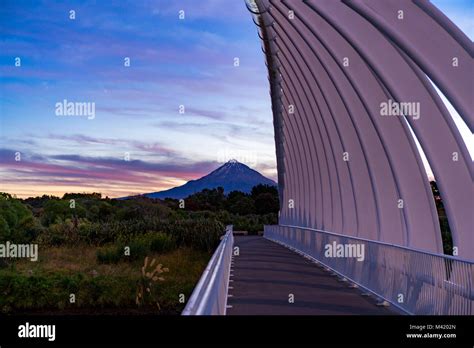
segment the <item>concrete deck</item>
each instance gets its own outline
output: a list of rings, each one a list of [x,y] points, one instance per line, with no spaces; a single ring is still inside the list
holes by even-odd
[[[236,236],[234,246],[238,246],[240,250],[240,256],[235,256],[231,273],[228,303],[232,307],[227,309],[227,315],[388,315],[399,314],[389,307],[379,307],[375,305],[376,301],[373,297],[365,297],[361,295],[361,289],[350,289],[347,283],[340,282],[337,277],[333,276],[302,256],[280,245],[259,236]],[[290,294],[294,294],[294,303],[289,302]]]

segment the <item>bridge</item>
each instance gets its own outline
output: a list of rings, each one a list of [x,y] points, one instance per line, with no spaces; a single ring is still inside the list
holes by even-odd
[[[305,1],[273,0],[247,0],[246,4],[258,29],[267,66],[274,123],[280,202],[279,225],[265,226],[264,237],[234,237],[230,226],[187,304],[183,314],[389,314],[474,315],[474,195],[472,161],[466,144],[441,95],[451,104],[466,127],[474,131],[473,98],[474,66],[472,56],[473,44],[448,18],[427,0],[311,0]],[[445,254],[437,210],[426,171],[427,164],[435,176],[449,224],[452,241],[452,255]]]

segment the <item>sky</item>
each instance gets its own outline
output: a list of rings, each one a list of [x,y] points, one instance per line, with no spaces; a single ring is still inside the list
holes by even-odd
[[[0,0],[0,190],[22,197],[50,194],[61,196],[66,192],[99,192],[110,197],[118,197],[167,189],[201,177],[233,157],[276,181],[276,165],[271,108],[266,68],[255,26],[243,0],[67,1],[38,1]],[[474,32],[472,17],[472,3],[468,0],[435,0],[435,4],[472,39]],[[95,114],[87,116],[56,115],[56,104],[64,101],[94,103]],[[130,65],[124,66],[128,57]]]

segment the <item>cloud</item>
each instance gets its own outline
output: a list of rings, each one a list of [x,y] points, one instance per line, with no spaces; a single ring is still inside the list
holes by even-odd
[[[120,146],[124,148],[140,150],[142,152],[161,155],[167,157],[181,158],[180,154],[175,150],[165,145],[158,142],[145,142],[127,139],[109,138],[100,138],[81,134],[63,135],[51,133],[47,136],[47,139],[53,139],[63,141],[69,144],[76,143],[80,145],[111,145],[119,147]]]
[[[54,185],[58,183],[71,186],[90,186],[99,187],[105,184],[121,185],[124,189],[128,186],[133,187],[138,185],[152,190],[157,187],[168,188],[170,182],[186,181],[203,176],[216,168],[219,163],[211,161],[175,163],[171,162],[164,163],[144,161],[139,159],[132,159],[128,161],[120,158],[106,157],[96,157],[66,154],[47,156],[32,153],[22,154],[21,161],[15,161],[15,150],[2,148],[0,152],[0,164],[2,164],[2,179],[3,183],[15,184],[20,187],[23,183],[42,185]]]
[[[226,114],[224,112],[218,111],[201,109],[194,107],[189,107],[185,109],[186,113],[189,114],[197,116],[204,117],[217,120],[221,120],[225,118]]]
[[[68,135],[51,134],[51,133],[46,137],[49,139],[54,139],[58,140],[71,141],[75,142],[79,144],[99,144],[114,145],[120,142],[116,139],[98,138],[80,134]]]

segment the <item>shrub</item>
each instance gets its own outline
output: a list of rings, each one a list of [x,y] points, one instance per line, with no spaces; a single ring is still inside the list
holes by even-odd
[[[161,253],[170,251],[176,248],[176,241],[172,236],[158,232],[148,232],[148,233],[134,237],[127,241],[122,239],[115,245],[105,247],[97,251],[97,259],[99,263],[117,263],[121,261],[132,261],[143,258],[151,252]],[[125,255],[125,247],[130,247],[130,255]]]
[[[55,223],[76,217],[78,218],[82,218],[86,216],[86,211],[84,207],[78,202],[75,203],[75,208],[71,208],[71,204],[69,200],[49,200],[44,204],[44,208],[42,216],[41,221],[44,226],[48,226]]]
[[[115,241],[120,233],[122,233],[123,229],[123,223],[117,221],[100,223],[96,222],[90,222],[86,220],[82,220],[78,226],[79,232],[78,230],[79,240],[88,245],[98,246],[103,245]]]
[[[52,309],[56,308],[61,309],[70,306],[69,297],[71,293],[76,293],[76,302],[73,307],[115,306],[119,305],[126,306],[133,306],[135,297],[135,285],[139,278],[111,277],[100,276],[92,278],[79,274],[70,275],[60,274],[43,274],[30,276],[2,271],[0,275],[0,308],[1,312],[6,313],[21,309],[31,310],[48,308]]]
[[[188,246],[198,250],[201,250],[209,252],[213,251],[220,241],[220,237],[224,232],[224,226],[221,222],[214,219],[204,219],[201,218],[195,219],[177,220],[167,226],[166,232],[172,235],[176,238],[178,245]]]
[[[150,245],[150,250],[154,252],[165,252],[170,251],[176,248],[176,241],[169,235],[162,233],[156,233],[151,240]]]
[[[157,294],[158,283],[164,281],[163,273],[169,272],[169,268],[164,268],[162,264],[156,264],[156,259],[153,259],[149,264],[149,259],[147,256],[144,261],[144,265],[141,269],[141,277],[137,285],[136,299],[136,303],[139,307],[143,305],[148,304],[156,305],[159,310],[161,309]]]
[[[101,248],[103,249],[98,250],[96,254],[98,263],[110,264],[111,263],[118,263],[121,259],[124,254],[124,249],[121,249],[114,245],[114,246],[107,247]]]
[[[8,240],[19,243],[27,243],[33,240],[41,230],[41,227],[33,216],[30,210],[17,199],[6,193],[0,193],[0,240]]]
[[[40,234],[37,240],[41,244],[52,246],[59,246],[65,244],[74,244],[78,242],[77,230],[74,225],[72,221],[68,219],[69,220],[63,221],[58,221],[47,228]]]

